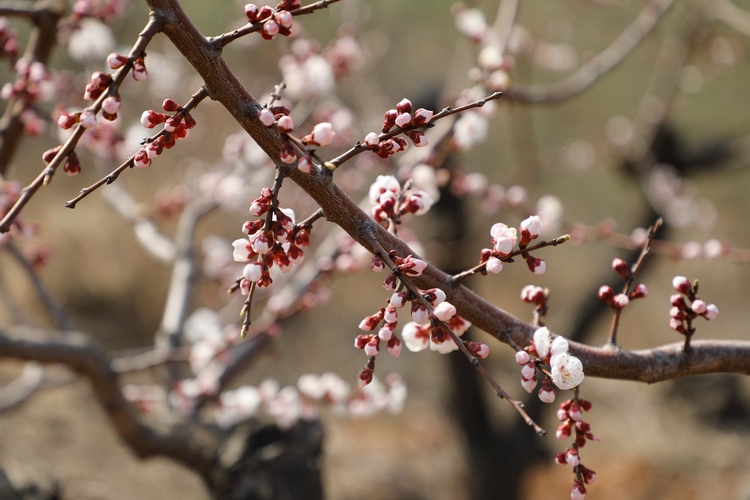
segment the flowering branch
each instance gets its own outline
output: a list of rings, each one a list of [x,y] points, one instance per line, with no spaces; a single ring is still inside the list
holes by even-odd
[[[79,121],[75,126],[73,133],[50,160],[45,169],[27,186],[23,189],[17,201],[0,222],[0,234],[9,231],[14,221],[22,209],[42,186],[49,183],[56,170],[73,151],[86,130],[84,123]],[[116,72],[112,77],[107,91],[101,93],[94,103],[84,110],[94,115],[101,110],[103,101],[116,91],[133,66],[136,60],[141,57],[154,35],[159,32],[162,20],[152,17],[140,34],[138,40],[131,50],[129,59]]]
[[[75,208],[78,202],[92,193],[103,185],[113,183],[123,171],[136,165],[146,146],[131,156],[112,172],[90,186],[81,190],[79,194],[74,198],[66,202],[65,206],[72,209]],[[207,91],[203,87],[192,95],[190,100],[175,114],[186,115],[208,96]],[[158,133],[144,140],[144,144],[154,144],[161,138],[167,137],[171,133],[165,128]]]
[[[570,341],[570,351],[583,362],[588,376],[654,382],[700,373],[727,372],[750,373],[750,341],[694,341],[689,356],[682,352],[682,343],[668,345],[645,351],[623,351],[592,347]],[[164,25],[164,33],[204,79],[209,96],[220,102],[277,165],[282,163],[279,158],[281,139],[276,131],[261,124],[257,117],[261,107],[251,94],[245,89],[220,56],[213,52],[205,39],[192,24],[175,0],[147,0],[153,16],[172,21]],[[395,250],[398,255],[417,255],[401,240],[390,234],[356,205],[332,180],[330,171],[315,169],[306,174],[291,167],[287,176],[309,194],[322,209],[328,221],[338,225],[372,253],[376,251],[371,242],[373,237],[386,251]],[[441,288],[462,316],[476,326],[503,342],[504,331],[521,347],[530,343],[535,327],[498,308],[460,284],[453,283],[450,276],[428,264],[421,276],[412,278],[415,285],[423,289]]]

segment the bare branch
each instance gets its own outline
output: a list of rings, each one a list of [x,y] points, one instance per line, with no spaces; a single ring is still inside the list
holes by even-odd
[[[514,82],[511,88],[507,93],[512,99],[522,102],[549,103],[559,102],[579,94],[585,90],[605,74],[622,62],[645,38],[655,27],[672,4],[674,0],[653,0],[646,4],[632,24],[627,27],[606,49],[580,67],[576,72],[559,82],[548,85],[526,85]]]
[[[96,397],[110,421],[123,440],[141,457],[157,455],[167,456],[205,474],[210,472],[216,452],[217,438],[206,429],[174,427],[165,432],[156,430],[141,422],[121,393],[118,383],[118,377],[104,351],[91,342],[86,335],[78,333],[62,337],[48,334],[41,330],[17,327],[12,329],[0,329],[0,357],[37,361],[44,364],[57,363],[65,364],[89,380]]]

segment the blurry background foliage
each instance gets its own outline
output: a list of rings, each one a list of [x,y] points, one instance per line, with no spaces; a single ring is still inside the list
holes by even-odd
[[[595,404],[589,420],[602,442],[583,449],[584,461],[599,474],[589,493],[592,498],[749,498],[750,471],[747,379],[715,376],[709,379],[652,385],[587,379],[581,393]],[[622,233],[630,233],[644,211],[637,186],[621,171],[622,158],[607,131],[613,115],[632,119],[652,73],[659,46],[694,3],[678,2],[665,21],[625,62],[581,95],[556,106],[528,106],[501,98],[486,143],[459,157],[466,168],[484,173],[491,183],[526,186],[531,200],[553,193],[563,202],[566,221],[593,224],[611,216]],[[88,154],[82,154],[83,174],[69,178],[59,175],[28,207],[23,216],[42,224],[36,243],[52,247],[53,258],[41,273],[55,295],[73,315],[76,325],[117,350],[148,345],[159,323],[169,271],[151,260],[135,242],[129,226],[95,195],[70,211],[62,203],[101,176]],[[405,376],[411,394],[403,415],[344,421],[327,416],[326,485],[330,498],[465,498],[472,471],[466,469],[461,435],[448,416],[444,394],[447,377],[445,358],[433,353],[413,354],[404,349],[401,358],[378,357],[378,374],[396,371]],[[327,44],[343,22],[353,27],[369,57],[362,71],[342,83],[339,96],[362,120],[361,136],[379,127],[383,112],[404,97],[416,100],[434,91],[444,93],[445,105],[469,82],[466,74],[477,54],[472,43],[455,34],[450,0],[347,0],[301,20],[305,35]],[[61,479],[69,498],[206,498],[199,480],[166,460],[136,461],[109,430],[83,382],[36,396],[30,403],[0,418],[0,464],[16,475],[29,470]],[[692,152],[717,141],[730,141],[750,136],[748,39],[720,24],[701,27],[666,120]],[[244,380],[255,384],[269,375],[290,384],[302,373],[335,370],[352,383],[365,358],[351,346],[360,319],[380,307],[388,296],[379,285],[382,277],[368,273],[336,279],[329,304],[287,322],[270,355],[260,359]],[[680,340],[667,326],[671,276],[678,274],[700,279],[702,295],[722,309],[718,320],[698,325],[698,338],[746,338],[748,265],[725,262],[672,260],[657,256],[643,279],[651,291],[649,298],[631,305],[623,316],[620,338],[624,348],[642,348]],[[544,250],[548,273],[533,277],[523,263],[508,265],[501,275],[474,280],[471,285],[494,303],[527,320],[532,310],[518,299],[521,287],[529,282],[552,289],[549,327],[565,335],[584,301],[614,277],[609,262],[625,252],[596,243]],[[514,75],[518,81],[545,83],[561,79],[594,53],[598,53],[638,15],[642,1],[522,1],[519,22],[539,39],[557,44],[559,56],[575,58],[568,69],[553,72],[519,58]],[[187,139],[142,171],[128,171],[117,181],[129,186],[148,212],[157,189],[194,180],[204,171],[218,167],[225,136],[240,130],[221,107],[205,100],[194,113],[198,125]],[[735,169],[691,173],[697,194],[712,201],[718,217],[710,229],[674,229],[669,236],[677,242],[729,239],[737,247],[750,248],[747,159]],[[165,96],[184,103],[201,84],[163,37],[157,37],[146,60],[151,76],[146,85],[124,84],[123,124],[136,121],[144,109],[158,109]],[[275,61],[288,50],[289,39],[264,42],[257,35],[229,46],[224,57],[255,96],[266,95],[281,78]],[[184,8],[204,34],[218,34],[243,25],[242,2],[184,1]],[[570,469],[550,462],[527,476],[527,498],[564,498],[571,484]],[[518,214],[482,215],[479,201],[472,201],[471,241],[464,250],[470,263],[489,242],[489,226],[494,222],[519,223]],[[25,140],[10,176],[26,182],[39,172],[41,152],[57,143],[51,138],[40,141]],[[491,342],[491,369],[505,388],[520,396],[519,373],[508,349]],[[145,23],[147,12],[142,2],[133,1],[126,17],[114,28],[118,44],[129,47]],[[245,218],[213,215],[200,232],[235,239]],[[25,282],[0,255],[0,280],[20,304],[31,295]],[[204,285],[195,300],[218,308],[227,301],[223,286]],[[719,421],[711,408],[728,404],[722,397],[743,409],[736,420]],[[500,427],[515,418],[501,401],[490,403]],[[82,70],[59,49],[50,65]],[[492,22],[497,1],[474,2]],[[297,190],[286,184],[281,196],[282,206],[296,199]],[[168,92],[160,91],[159,68],[170,70]],[[0,373],[9,380],[20,364],[3,362]],[[593,343],[605,341],[610,318],[605,318]],[[716,382],[734,390],[729,397],[716,392]],[[550,410],[544,426],[555,429],[554,412]],[[370,174],[387,173],[386,164],[376,164]],[[106,69],[103,60],[86,67],[89,71]],[[555,450],[564,448],[549,435],[545,441]],[[412,219],[414,226],[431,223]]]

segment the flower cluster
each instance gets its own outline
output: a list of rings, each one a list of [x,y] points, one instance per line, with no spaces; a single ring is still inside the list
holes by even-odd
[[[645,284],[639,283],[629,292],[617,293],[609,286],[605,285],[601,287],[598,292],[599,298],[615,310],[620,310],[628,306],[631,300],[645,298],[648,294],[648,290]],[[631,279],[632,272],[626,261],[618,258],[614,258],[612,264],[612,269],[621,276],[623,280],[627,282]]]
[[[382,133],[388,133],[395,126],[400,128],[409,138],[416,147],[422,147],[429,144],[423,132],[415,129],[425,127],[430,123],[433,117],[433,111],[420,108],[413,112],[412,102],[404,97],[397,105],[395,109],[391,109],[385,112]],[[407,141],[401,137],[395,136],[381,140],[380,136],[373,131],[365,136],[364,145],[383,158],[387,158],[393,154],[403,152],[408,146]]]
[[[4,16],[0,16],[0,58],[7,58],[11,65],[15,64],[19,54],[19,45],[16,30],[11,27],[8,19]]]
[[[144,168],[150,166],[152,158],[161,154],[164,149],[170,149],[175,146],[176,140],[186,138],[189,130],[197,125],[191,114],[183,109],[180,105],[171,99],[167,98],[163,102],[162,106],[165,111],[174,113],[169,115],[151,110],[143,111],[140,122],[145,128],[153,128],[159,124],[164,123],[163,131],[155,138],[146,142],[133,158],[135,168]]]
[[[260,33],[265,40],[270,40],[279,34],[286,36],[291,35],[291,29],[293,22],[293,16],[290,11],[300,8],[301,0],[282,0],[275,9],[267,5],[260,7],[254,4],[246,4],[244,8],[245,15],[250,23],[263,23]]]
[[[570,500],[583,500],[587,492],[584,484],[593,483],[596,477],[596,473],[582,464],[579,453],[579,449],[585,446],[587,441],[600,441],[591,432],[591,427],[589,423],[583,420],[583,412],[591,411],[592,404],[588,401],[576,398],[562,403],[556,417],[563,423],[557,428],[556,435],[557,439],[561,440],[570,437],[575,430],[575,442],[565,450],[557,454],[555,458],[556,463],[563,465],[567,464],[573,467],[576,478],[570,492]]]
[[[555,386],[562,390],[572,389],[579,385],[584,379],[583,365],[579,359],[568,352],[569,348],[568,340],[559,336],[553,340],[548,328],[540,327],[535,331],[531,345],[517,352],[515,358],[517,363],[522,366],[521,377],[521,384],[527,392],[531,393],[537,387],[537,370],[539,364],[547,364],[550,368],[549,374],[545,374],[538,395],[543,402],[552,403],[556,396]],[[536,355],[538,359],[533,361],[531,355]]]
[[[398,221],[401,216],[407,213],[418,215],[424,214],[432,207],[434,200],[427,192],[409,187],[403,191],[399,182],[394,176],[380,175],[370,187],[368,197],[373,206],[371,214],[375,220],[387,227],[389,220]]]
[[[482,249],[480,263],[485,265],[485,271],[494,274],[499,273],[503,267],[503,262],[512,262],[511,256],[518,243],[518,250],[526,262],[529,270],[537,274],[543,274],[546,270],[546,263],[542,260],[525,251],[531,241],[537,238],[543,230],[543,224],[539,216],[533,215],[522,221],[518,230],[503,223],[497,223],[493,225],[490,232],[493,249]]]
[[[280,208],[274,203],[272,191],[266,186],[261,191],[261,196],[251,201],[250,213],[258,218],[272,211],[270,226],[266,224],[269,218],[244,222],[242,230],[249,237],[232,242],[234,248],[233,257],[236,262],[248,262],[243,271],[243,277],[240,283],[240,289],[243,295],[248,294],[252,282],[261,287],[268,287],[273,281],[268,271],[275,265],[283,273],[289,272],[294,264],[300,264],[304,257],[303,249],[309,245],[309,227],[295,225],[293,210]]]
[[[3,100],[18,99],[22,104],[22,108],[18,116],[24,127],[24,133],[33,136],[38,136],[46,130],[46,119],[42,117],[34,106],[37,101],[43,100],[51,93],[45,91],[48,82],[53,79],[46,65],[38,61],[31,61],[25,58],[16,60],[13,68],[17,74],[16,81],[4,84],[0,92],[0,96]],[[0,22],[0,37],[4,36],[2,22]],[[0,49],[0,57],[4,53]]]
[[[719,313],[718,307],[714,304],[710,304],[697,297],[698,287],[697,280],[693,285],[685,276],[676,276],[671,283],[678,293],[671,296],[670,301],[672,306],[670,310],[670,320],[669,324],[670,328],[682,334],[691,335],[695,332],[691,322],[697,317],[701,316],[707,320],[715,319]]]

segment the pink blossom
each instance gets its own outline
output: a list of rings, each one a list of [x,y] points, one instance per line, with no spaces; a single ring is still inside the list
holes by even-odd
[[[571,500],[584,500],[586,496],[586,489],[582,483],[578,481],[576,481],[573,486],[570,492],[570,496]]]
[[[102,110],[107,113],[113,115],[117,113],[120,108],[121,104],[121,100],[117,97],[113,96],[107,96],[102,103]]]
[[[543,385],[540,389],[538,393],[539,398],[542,402],[546,403],[550,403],[554,402],[556,395],[554,389],[548,388]]]
[[[82,112],[79,119],[81,126],[86,129],[94,129],[97,125],[97,121],[96,116],[93,111],[87,109]]]
[[[248,262],[253,254],[250,244],[249,239],[238,239],[233,242],[232,245],[234,249],[233,253],[233,257],[234,261],[239,262]]]
[[[599,288],[598,295],[599,298],[608,304],[612,302],[615,294],[613,289],[610,286],[604,285]]]
[[[510,228],[506,225],[502,223],[495,223],[492,227],[490,232],[494,246],[494,250],[503,256],[508,256],[513,250],[517,242],[517,233],[516,228]]]
[[[411,115],[408,113],[401,113],[396,117],[395,122],[396,125],[401,128],[405,128],[411,121]]]

